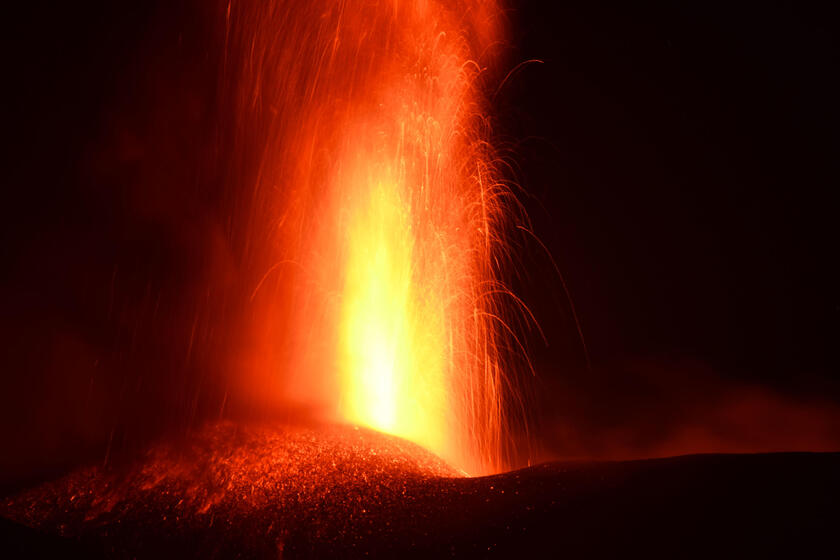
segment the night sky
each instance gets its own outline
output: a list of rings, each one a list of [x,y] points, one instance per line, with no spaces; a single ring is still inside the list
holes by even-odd
[[[514,150],[525,190],[536,199],[530,206],[535,226],[567,277],[596,360],[675,353],[695,355],[714,364],[764,379],[785,380],[804,372],[828,374],[838,371],[837,338],[840,312],[834,251],[838,230],[834,192],[837,181],[837,46],[829,14],[820,10],[744,3],[644,3],[634,6],[598,2],[554,8],[550,15],[537,7],[516,11],[515,59],[545,61],[522,69],[508,87],[501,113],[503,129],[519,142]]]
[[[717,423],[709,444],[678,443],[667,452],[774,449],[766,432],[777,432],[779,447],[796,446],[812,427],[789,428],[797,419],[837,401],[840,391],[837,345],[840,319],[835,243],[840,239],[837,212],[838,99],[836,17],[816,6],[747,2],[607,2],[561,3],[548,11],[534,2],[513,11],[515,60],[541,59],[520,69],[499,95],[501,129],[509,135],[534,229],[549,248],[566,281],[590,355],[592,369],[586,370],[568,303],[538,248],[525,251],[527,279],[520,291],[533,305],[551,346],[532,345],[533,360],[551,388],[545,409],[582,419],[570,441],[587,437],[585,431],[638,423],[627,446],[667,439],[663,425]],[[719,419],[721,411],[730,418],[758,415],[735,430]]]
[[[711,450],[764,450],[775,447],[838,447],[840,296],[836,262],[839,100],[837,18],[817,5],[706,1],[700,2],[532,2],[509,7],[511,34],[506,68],[534,58],[511,74],[492,99],[498,148],[512,164],[533,228],[563,274],[588,352],[587,361],[566,294],[546,253],[536,241],[516,240],[517,263],[512,285],[537,316],[550,344],[532,332],[527,346],[539,377],[531,389],[541,457],[633,455]],[[222,375],[197,363],[185,367],[182,354],[197,307],[196,287],[219,266],[212,246],[225,192],[205,163],[225,141],[216,119],[219,48],[198,5],[106,2],[9,14],[3,41],[5,132],[2,304],[2,391],[3,485],[44,475],[117,445],[129,446],[163,430],[188,426],[217,405],[222,389],[213,383]],[[666,445],[676,425],[713,425],[715,434]],[[212,370],[214,342],[204,348]]]

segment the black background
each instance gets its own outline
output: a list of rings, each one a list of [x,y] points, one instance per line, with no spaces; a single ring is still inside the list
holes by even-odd
[[[514,149],[525,189],[537,200],[529,205],[537,230],[566,274],[594,360],[652,354],[686,353],[763,380],[787,380],[802,372],[837,372],[838,278],[833,255],[838,233],[834,192],[837,181],[837,45],[830,12],[812,6],[741,2],[644,2],[631,5],[561,3],[547,12],[543,6],[526,5],[514,10],[516,60],[540,59],[545,63],[525,66],[507,86],[501,120],[519,144]]]
[[[730,395],[763,394],[756,422],[726,441],[727,422],[715,419],[716,438],[666,450],[744,450],[802,446],[837,447],[824,428],[840,395],[837,345],[840,317],[837,268],[838,100],[836,17],[816,3],[693,2],[526,2],[510,7],[509,68],[534,58],[513,72],[493,98],[498,148],[513,164],[533,228],[563,274],[588,352],[588,364],[567,296],[547,255],[537,242],[518,241],[514,247],[519,264],[513,286],[537,316],[550,344],[532,333],[528,346],[539,377],[532,405],[542,456],[654,454],[674,424],[711,422],[706,415]],[[82,457],[107,455],[118,439],[124,446],[169,427],[193,422],[200,364],[185,368],[182,356],[196,312],[186,295],[214,268],[202,233],[218,214],[213,181],[197,174],[212,129],[218,50],[197,6],[110,2],[30,9],[6,16],[3,48],[5,129],[3,209],[2,364],[3,484],[40,475]],[[774,440],[778,426],[762,422],[775,417],[802,427]],[[820,418],[818,439],[808,439],[810,415]],[[617,450],[612,428],[631,426]],[[148,319],[151,308],[166,319]]]
[[[567,297],[538,246],[523,250],[525,278],[518,287],[546,332],[550,346],[533,345],[530,353],[545,383],[539,416],[551,417],[553,445],[574,455],[624,456],[703,451],[764,451],[816,445],[805,440],[821,428],[801,422],[810,415],[834,427],[818,447],[837,448],[836,412],[829,412],[838,396],[840,302],[836,261],[838,160],[837,20],[826,6],[810,3],[710,2],[621,2],[525,3],[512,10],[514,61],[540,60],[520,67],[498,95],[501,130],[508,134],[534,228],[561,268],[592,363],[587,369]]]

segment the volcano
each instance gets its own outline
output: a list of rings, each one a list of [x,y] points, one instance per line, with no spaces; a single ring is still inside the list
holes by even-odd
[[[492,476],[468,478],[412,442],[366,429],[340,425],[288,425],[220,422],[183,439],[162,441],[138,457],[116,461],[110,466],[86,467],[3,500],[3,547],[7,552],[139,558],[162,557],[407,557],[509,557],[546,552],[574,557],[610,557],[627,554],[657,557],[751,554],[799,554],[829,549],[840,521],[840,453],[793,453],[696,455],[634,461],[552,462]]]
[[[745,2],[512,2],[505,0],[147,0],[42,6],[14,3],[5,38],[8,107],[0,293],[0,557],[166,558],[499,557],[812,557],[836,547],[840,479],[840,269],[828,255],[836,253],[840,81],[837,18],[815,6]]]

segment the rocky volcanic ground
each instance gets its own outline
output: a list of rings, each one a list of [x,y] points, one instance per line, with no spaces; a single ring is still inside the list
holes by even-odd
[[[609,557],[624,555],[655,557],[836,554],[840,536],[840,453],[793,453],[746,455],[701,455],[637,461],[553,463],[489,477],[464,478],[424,449],[398,438],[347,426],[287,426],[221,423],[205,429],[188,441],[161,443],[140,459],[118,467],[84,469],[4,500],[0,505],[2,546],[10,556],[213,557],[495,556],[512,557],[545,553],[566,557]]]

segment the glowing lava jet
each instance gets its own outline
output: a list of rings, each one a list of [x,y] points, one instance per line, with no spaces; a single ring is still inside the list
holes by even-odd
[[[285,398],[318,407],[343,420],[411,439],[472,474],[498,470],[507,412],[501,349],[512,346],[499,299],[508,293],[498,278],[506,257],[503,233],[513,197],[495,173],[485,103],[478,84],[500,34],[499,8],[493,1],[367,0],[302,2],[281,0],[263,5],[228,4],[226,10],[225,44],[244,61],[227,69],[226,79],[237,85],[235,98],[240,126],[260,129],[254,175],[255,188],[244,245],[252,252],[259,279],[251,300],[258,312],[253,330],[254,356],[254,368],[281,374]]]

